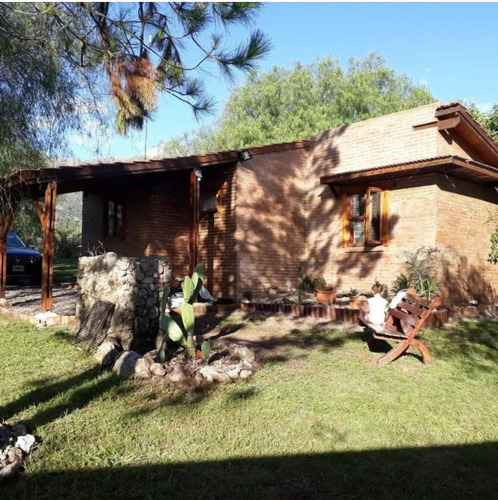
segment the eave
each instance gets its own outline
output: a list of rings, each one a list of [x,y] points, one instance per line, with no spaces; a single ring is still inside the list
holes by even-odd
[[[481,160],[486,164],[498,167],[498,145],[463,106],[458,102],[438,107],[434,116],[438,121],[438,128],[440,131],[445,130],[454,129],[457,134],[478,153]]]
[[[480,184],[498,183],[498,168],[493,166],[481,163],[456,156],[446,156],[410,162],[395,164],[356,171],[322,176],[319,181],[323,184],[327,184],[334,188],[346,185],[351,185],[376,182],[393,181],[398,178],[431,173],[442,173],[447,175],[464,179]]]

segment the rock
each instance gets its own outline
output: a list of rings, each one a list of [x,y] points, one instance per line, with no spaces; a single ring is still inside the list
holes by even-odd
[[[51,311],[46,311],[48,312],[39,313],[34,316],[34,317],[36,321],[36,326],[42,328],[55,325],[58,317],[60,316],[55,313]]]
[[[138,359],[136,364],[135,367],[134,376],[137,378],[145,378],[143,379],[151,378],[151,373],[149,367],[149,365],[146,360],[142,357],[142,358]]]
[[[199,373],[206,381],[211,382],[227,382],[231,380],[230,376],[224,372],[220,372],[215,368],[211,366],[203,366],[199,371]]]
[[[27,429],[23,424],[17,424],[13,426],[12,427],[12,432],[17,436],[22,436],[28,434]]]
[[[9,451],[8,455],[7,456],[7,460],[9,463],[13,463],[17,460],[21,462],[22,462],[23,457],[23,453],[21,449],[17,447],[12,447]]]
[[[150,319],[156,319],[159,317],[160,313],[159,308],[155,305],[153,305],[149,310],[149,315]]]
[[[101,366],[107,367],[111,367],[119,357],[122,351],[117,348],[115,344],[109,341],[104,341],[99,347],[94,357]]]
[[[122,378],[128,378],[132,377],[143,378],[150,378],[150,373],[147,364],[139,354],[133,351],[124,351],[114,364],[112,371],[118,376]]]
[[[185,381],[188,377],[183,370],[181,366],[177,365],[178,366],[174,366],[173,370],[169,373],[167,375],[167,379],[168,379],[172,382],[178,383],[181,382]]]
[[[247,361],[251,362],[255,361],[255,355],[248,347],[236,344],[230,346],[229,350],[229,354],[231,358],[239,359],[242,361]]]
[[[166,374],[166,370],[163,364],[157,363],[152,363],[149,368],[149,369],[153,376],[164,377]]]
[[[11,463],[10,463],[1,469],[0,470],[0,481],[5,480],[14,476],[21,470],[22,463],[18,460],[15,461]]]
[[[155,363],[158,355],[158,349],[155,349],[148,352],[143,356],[149,367],[154,363]]]
[[[239,378],[243,380],[246,379],[250,378],[253,374],[253,372],[252,370],[244,369],[240,371]]]
[[[240,374],[241,368],[239,365],[231,365],[226,368],[226,372],[231,379],[235,379],[238,378],[239,374]]]
[[[15,447],[22,450],[24,453],[29,454],[31,450],[31,449],[35,442],[35,438],[33,435],[27,434],[28,435],[23,435],[18,437],[15,443]]]

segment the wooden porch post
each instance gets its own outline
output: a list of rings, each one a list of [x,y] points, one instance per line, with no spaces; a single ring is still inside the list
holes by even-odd
[[[44,234],[42,270],[42,301],[41,308],[42,312],[51,311],[53,307],[53,270],[55,246],[55,221],[57,194],[57,182],[51,182],[47,187],[45,193],[45,202],[43,208],[37,199],[34,201]]]
[[[190,236],[189,270],[191,276],[197,264],[198,254],[198,238],[200,214],[200,185],[201,177],[197,175],[196,169],[192,169],[190,176],[190,203],[192,222]]]
[[[7,235],[15,213],[16,205],[14,204],[8,213],[4,214],[0,217],[0,299],[4,299],[6,291],[7,265]]]

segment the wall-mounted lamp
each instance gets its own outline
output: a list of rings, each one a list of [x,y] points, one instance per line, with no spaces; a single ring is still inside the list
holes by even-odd
[[[252,156],[248,150],[246,150],[238,152],[238,157],[241,162],[247,161],[252,159]]]
[[[195,175],[198,181],[201,181],[203,176],[202,177],[202,173],[200,169],[198,168],[197,167],[194,171],[194,175]]]

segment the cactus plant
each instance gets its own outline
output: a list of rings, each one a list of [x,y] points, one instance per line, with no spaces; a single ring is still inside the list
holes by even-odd
[[[204,279],[204,272],[202,264],[198,264],[193,272],[192,277],[186,276],[182,284],[183,294],[183,301],[181,307],[181,324],[178,323],[169,315],[168,310],[170,287],[168,286],[164,287],[161,305],[161,329],[164,335],[163,342],[159,351],[159,361],[164,363],[165,355],[165,347],[168,341],[178,343],[184,347],[186,356],[191,358],[195,357],[195,343],[194,339],[195,325],[195,317],[193,304],[196,300]],[[206,352],[209,352],[206,346]],[[204,347],[202,352],[204,353]]]
[[[205,364],[207,364],[209,360],[209,357],[211,349],[211,345],[209,341],[208,340],[204,340],[201,345],[201,350]]]

